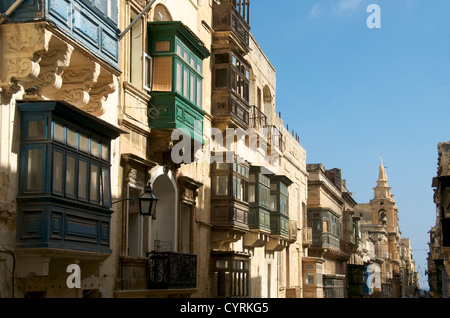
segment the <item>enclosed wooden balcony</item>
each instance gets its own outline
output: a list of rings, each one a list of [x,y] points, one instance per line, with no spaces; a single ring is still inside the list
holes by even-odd
[[[250,19],[249,11],[250,5],[250,1],[246,0],[213,0],[213,28],[215,33],[220,32],[223,37],[223,33],[229,34],[230,37],[243,49],[248,52],[249,47],[250,27],[249,23]]]
[[[225,50],[215,50],[213,54],[213,74],[212,97],[212,114],[214,117],[214,125],[219,128],[232,127],[238,127],[246,130],[249,126],[250,114],[249,97],[250,77],[249,72],[250,66],[240,54],[232,50],[227,49]]]

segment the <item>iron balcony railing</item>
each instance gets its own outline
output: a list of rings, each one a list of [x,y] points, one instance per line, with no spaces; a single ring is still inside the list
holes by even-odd
[[[149,258],[147,265],[147,289],[187,289],[196,288],[197,257],[198,256],[171,252],[152,252],[146,254]]]
[[[265,137],[263,138],[267,138],[268,127],[267,126],[267,117],[258,107],[254,105],[250,107],[250,128],[253,128],[261,135]]]

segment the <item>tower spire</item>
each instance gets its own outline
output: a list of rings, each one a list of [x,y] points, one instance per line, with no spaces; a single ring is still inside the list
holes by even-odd
[[[383,160],[381,156],[380,159],[379,173],[379,177],[378,181],[385,181],[387,182],[387,177],[384,165],[383,164]],[[385,184],[387,185],[387,183]]]
[[[382,157],[380,157],[379,176],[377,181],[377,185],[374,189],[375,193],[375,197],[373,198],[385,198],[390,199],[391,197],[390,188],[388,185],[388,180]]]

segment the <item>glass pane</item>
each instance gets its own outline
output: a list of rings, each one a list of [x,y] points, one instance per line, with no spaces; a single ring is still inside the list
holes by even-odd
[[[67,156],[66,163],[66,195],[71,196],[75,196],[75,190],[76,162],[76,158],[71,156]]]
[[[177,92],[182,93],[182,66],[180,62],[177,62],[176,65],[176,88]]]
[[[87,162],[83,161],[79,161],[79,168],[78,187],[78,195],[79,199],[86,200],[87,200]]]
[[[172,57],[157,57],[153,58],[153,74],[152,91],[172,91]]]
[[[77,132],[69,128],[67,131],[67,144],[72,147],[77,148]]]
[[[45,137],[45,133],[44,128],[45,128],[44,123],[44,121],[30,121],[28,124],[28,137],[31,138],[43,138]]]
[[[109,146],[104,144],[102,144],[101,147],[101,156],[103,160],[109,160]]]
[[[96,203],[100,202],[99,201],[99,167],[91,163],[90,168],[90,201]]]
[[[277,196],[275,195],[271,195],[270,198],[270,210],[275,212],[276,210],[277,212],[277,203],[276,205]]]
[[[227,170],[229,166],[228,165],[227,163],[216,163],[216,169],[219,170]]]
[[[227,268],[228,268],[228,261],[224,260],[217,260],[216,263],[216,268],[220,269]]]
[[[189,73],[187,68],[184,68],[183,83],[183,95],[188,98],[189,90],[188,91],[189,81]]]
[[[192,73],[190,76],[190,101],[194,103],[195,103],[195,83],[196,85],[195,77]]]
[[[54,139],[59,141],[64,142],[64,127],[62,124],[55,122],[54,123],[54,133],[53,135]]]
[[[91,140],[91,154],[97,157],[100,157],[99,143],[96,140],[92,139]]]
[[[28,149],[28,159],[27,182],[27,190],[43,190],[43,159],[44,151],[41,149]]]
[[[80,134],[80,150],[87,152],[89,152],[88,139],[89,138],[82,134]]]
[[[197,100],[196,102],[197,106],[202,107],[202,81],[199,79],[197,79]]]
[[[250,203],[255,202],[255,185],[249,185],[248,188],[248,202]]]
[[[178,42],[176,45],[176,51],[178,55],[182,56],[182,49],[180,44]]]
[[[215,86],[218,87],[226,87],[227,85],[227,69],[216,69],[215,80]]]
[[[63,193],[63,153],[59,151],[54,151],[53,154],[53,179],[52,177],[53,183],[53,191],[59,192]]]
[[[217,176],[216,179],[216,195],[228,195],[228,177],[226,176]]]
[[[106,205],[110,205],[111,203],[110,183],[110,174],[109,169],[102,169],[102,190],[103,204]]]

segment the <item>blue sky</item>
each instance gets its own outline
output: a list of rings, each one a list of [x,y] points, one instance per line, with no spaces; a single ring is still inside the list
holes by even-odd
[[[388,179],[398,206],[402,236],[410,238],[415,262],[419,267],[421,287],[428,287],[425,274],[429,236],[427,232],[434,226],[436,215],[431,182],[437,171],[437,142],[450,140],[447,118],[450,108],[450,0],[285,0],[281,1],[253,0],[251,4],[251,31],[277,71],[276,108],[290,128],[300,135],[300,142],[307,152],[307,163],[323,163],[327,169],[340,168],[350,190],[358,202],[365,203],[371,199],[378,175],[380,155],[387,169]],[[381,29],[368,29],[366,22],[370,14],[366,11],[368,4],[378,4],[381,10]]]

